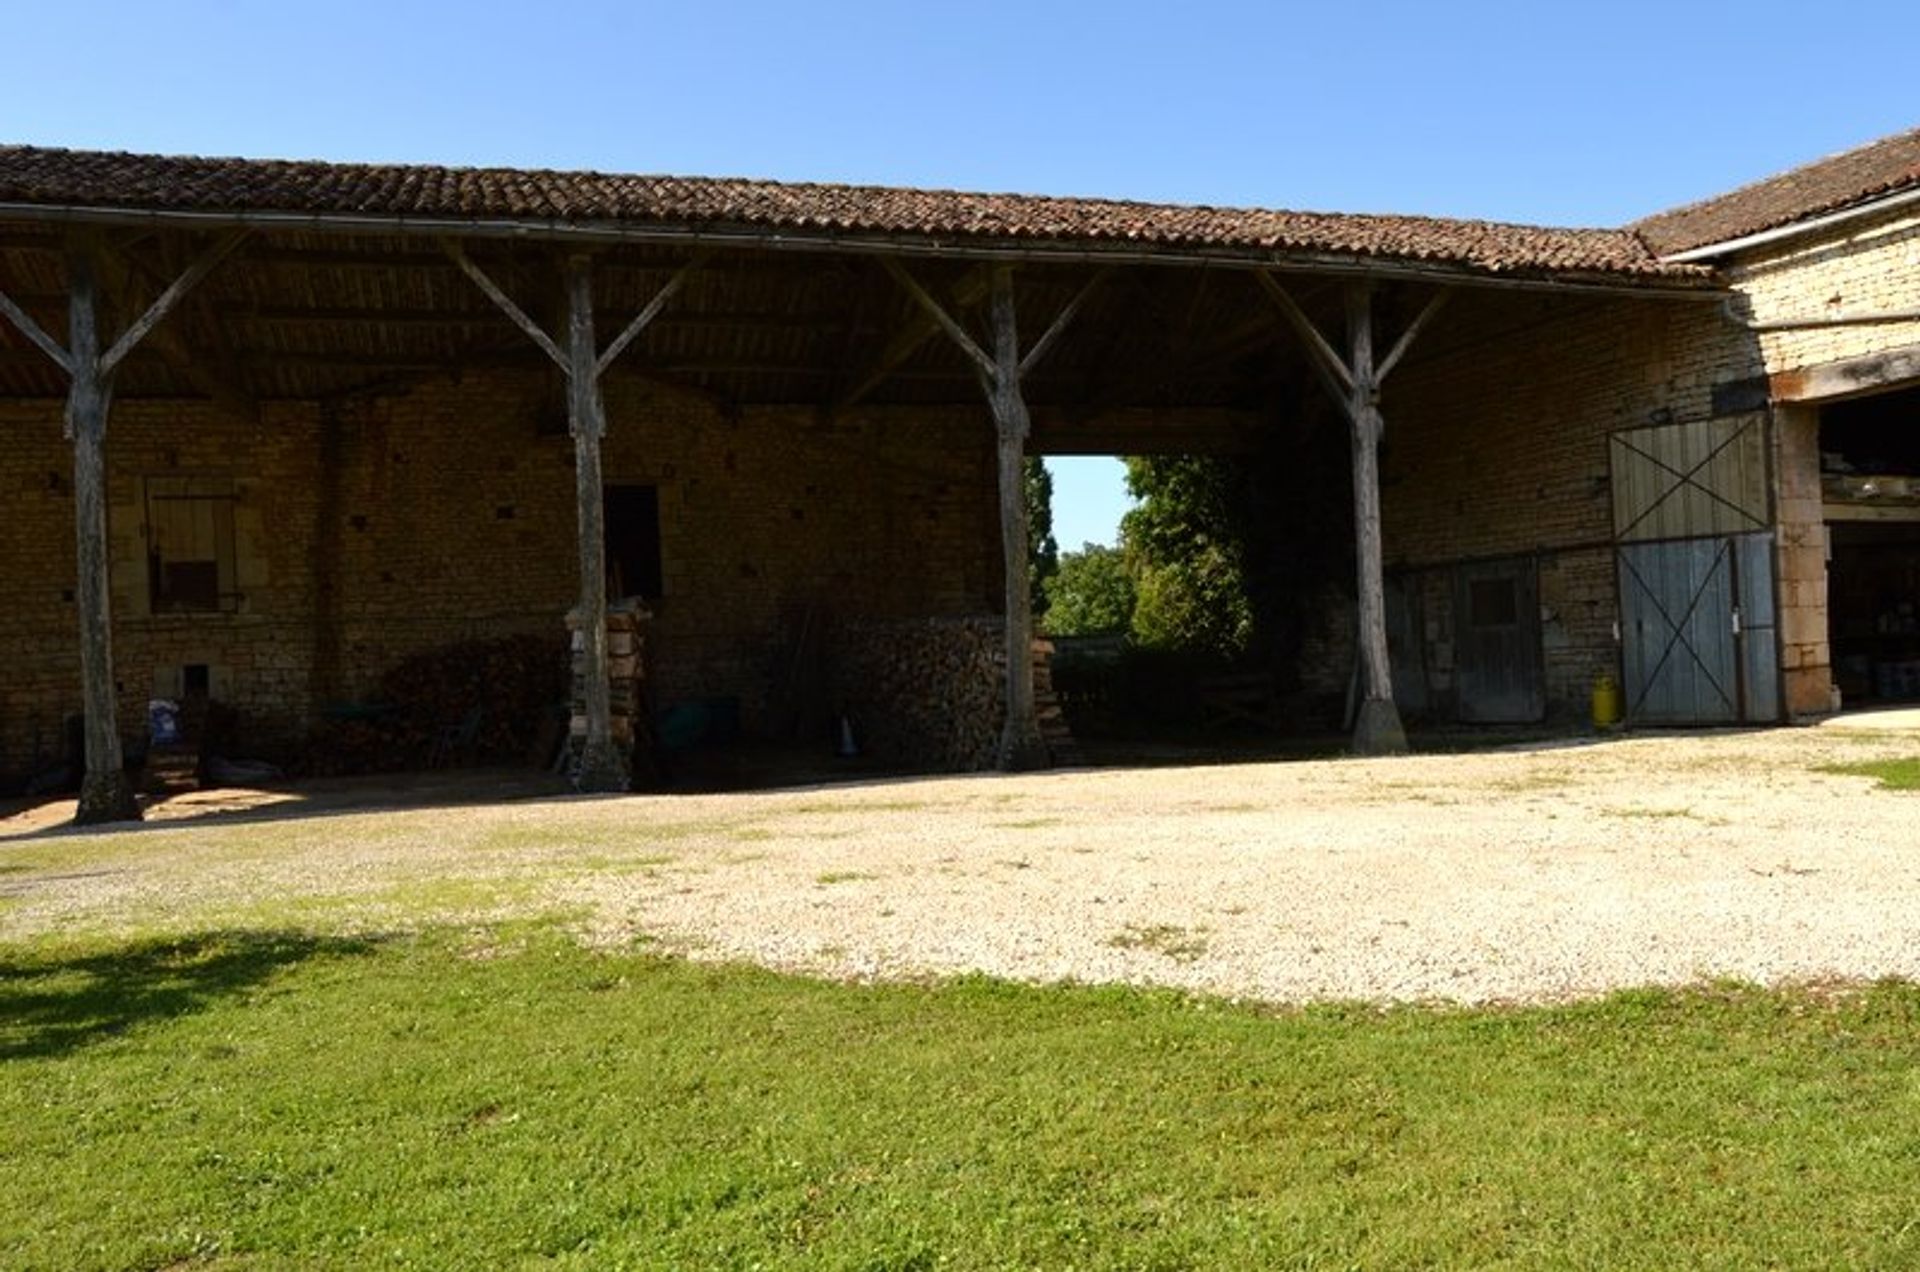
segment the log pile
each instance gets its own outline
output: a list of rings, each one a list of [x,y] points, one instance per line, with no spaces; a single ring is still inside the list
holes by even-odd
[[[523,635],[456,643],[411,655],[384,674],[370,702],[331,707],[309,737],[300,771],[312,776],[399,772],[425,766],[438,750],[448,752],[447,740],[471,721],[471,737],[461,736],[445,759],[456,763],[517,762],[526,759],[531,743],[566,694],[564,648],[553,638]]]
[[[997,618],[969,617],[854,622],[840,626],[835,637],[833,681],[841,713],[849,718],[864,751],[888,763],[944,771],[980,771],[996,767],[1005,706],[1004,626]],[[1043,736],[1057,763],[1079,763],[1079,755],[1050,682],[1051,643],[1034,643],[1035,691]]]

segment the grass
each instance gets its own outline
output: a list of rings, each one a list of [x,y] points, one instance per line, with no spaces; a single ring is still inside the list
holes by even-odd
[[[1190,963],[1204,956],[1210,946],[1203,932],[1171,924],[1135,925],[1130,924],[1109,939],[1107,944],[1116,948],[1135,950],[1147,950],[1161,954],[1178,962]]]
[[[870,872],[851,870],[840,870],[823,872],[815,876],[815,884],[827,886],[843,883],[877,880],[878,876]]]
[[[1890,984],[1847,993],[1641,992],[1570,1007],[1492,1011],[1338,1008],[1272,1013],[1154,991],[1017,987],[981,979],[917,986],[849,986],[581,948],[544,928],[529,926],[355,941],[259,930],[146,943],[52,942],[0,948],[0,1266],[74,1269],[419,1267],[1111,1268],[1426,1266],[1897,1266],[1920,1260],[1911,1184],[1920,1165],[1920,988]]]
[[[1877,780],[1879,788],[1897,791],[1920,791],[1920,757],[1908,757],[1822,766],[1820,771],[1834,774],[1869,777]]]

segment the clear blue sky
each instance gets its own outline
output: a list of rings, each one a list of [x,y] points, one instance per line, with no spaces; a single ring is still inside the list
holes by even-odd
[[[337,0],[319,5],[175,1],[8,6],[0,139],[81,147],[288,157],[552,166],[872,182],[1350,211],[1401,211],[1562,224],[1611,225],[1920,123],[1920,4],[1885,2],[1474,3],[1468,0],[1415,3],[1045,3],[582,3],[549,5]],[[1058,537],[1065,546],[1109,537],[1123,499],[1112,463],[1069,466],[1057,480]]]

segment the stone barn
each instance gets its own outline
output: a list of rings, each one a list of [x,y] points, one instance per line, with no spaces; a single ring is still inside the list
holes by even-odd
[[[287,749],[330,714],[368,704],[392,668],[480,638],[575,631],[576,779],[588,790],[627,785],[629,712],[726,701],[746,732],[779,732],[830,698],[897,722],[929,763],[1023,767],[1049,758],[1036,713],[1020,465],[1029,454],[1283,450],[1335,429],[1345,459],[1324,478],[1351,488],[1353,583],[1335,677],[1352,682],[1359,749],[1399,748],[1401,710],[1469,721],[1523,721],[1581,709],[1597,675],[1620,677],[1632,718],[1648,722],[1768,721],[1826,711],[1858,693],[1908,693],[1920,479],[1912,416],[1920,369],[1920,134],[1910,134],[1617,231],[690,178],[183,158],[0,147],[0,482],[9,515],[0,536],[0,772],[29,770],[83,722],[86,819],[131,815],[122,741],[143,735],[147,700],[195,692],[228,705],[256,750]],[[642,606],[650,708],[628,701],[622,612]]]

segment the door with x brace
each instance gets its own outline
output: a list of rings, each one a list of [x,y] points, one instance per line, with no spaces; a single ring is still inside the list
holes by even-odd
[[[1611,453],[1621,624],[1623,686],[1629,718],[1640,723],[1701,724],[1771,721],[1779,716],[1780,692],[1773,587],[1773,550],[1764,429],[1759,420],[1712,420],[1631,430],[1613,435]]]

